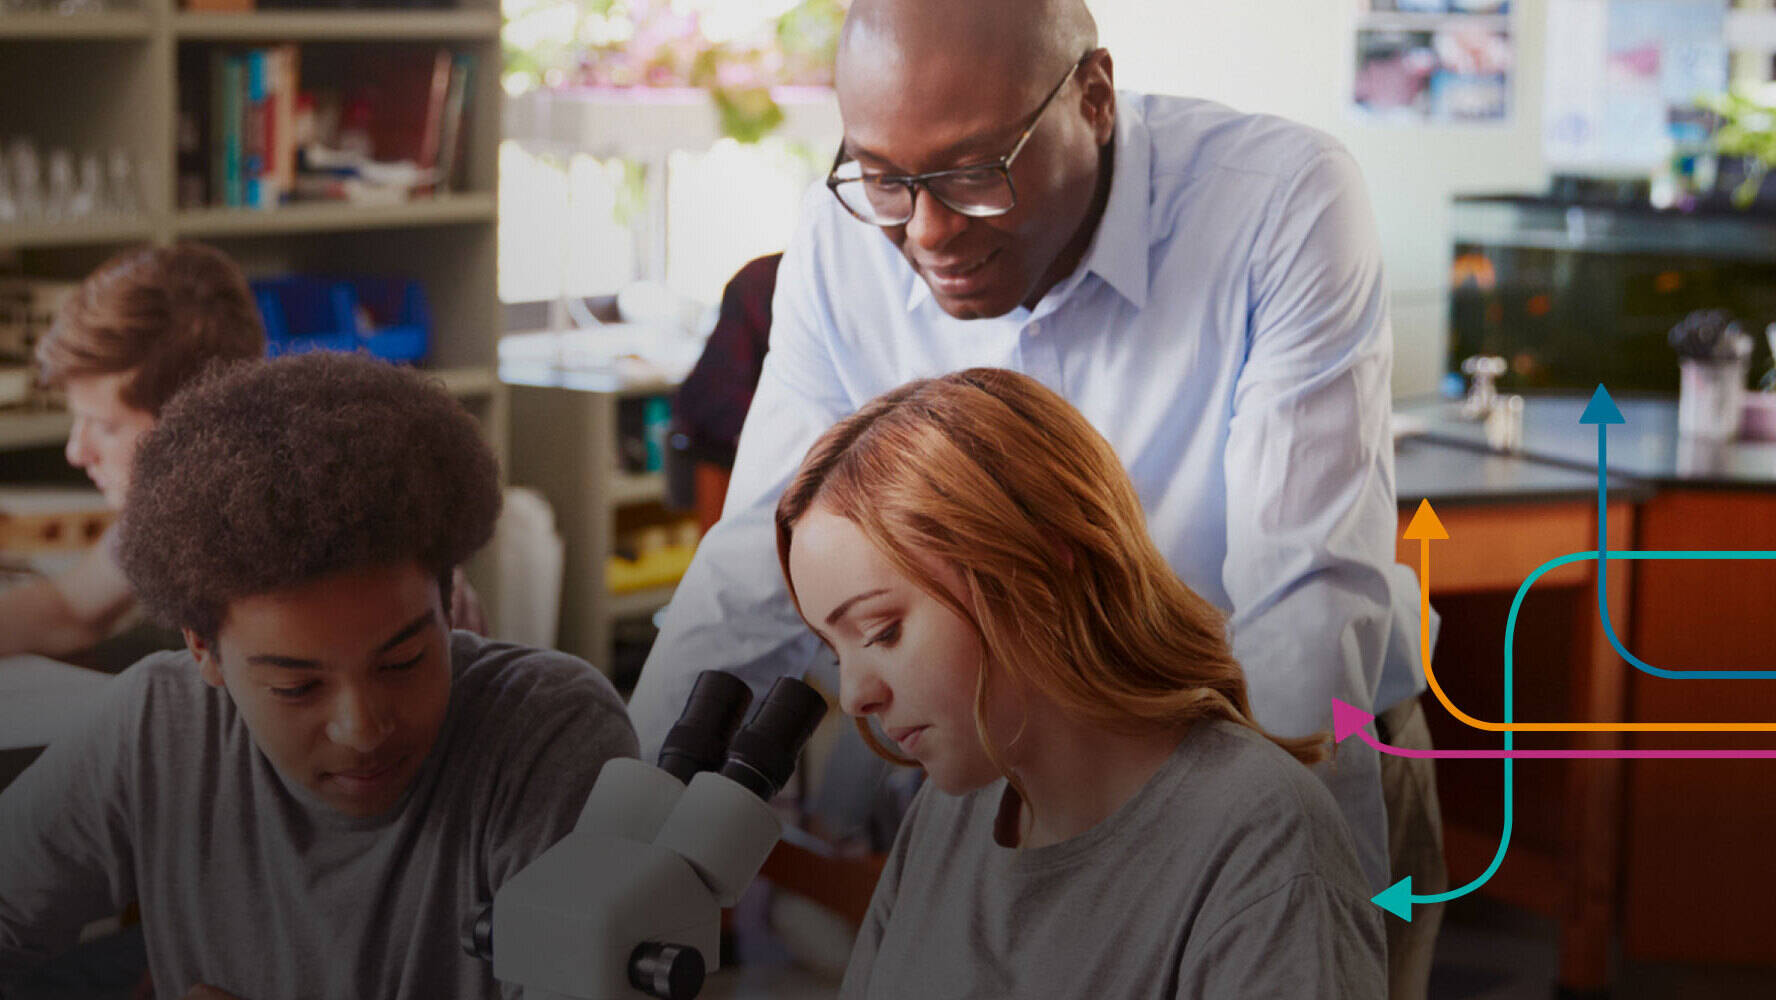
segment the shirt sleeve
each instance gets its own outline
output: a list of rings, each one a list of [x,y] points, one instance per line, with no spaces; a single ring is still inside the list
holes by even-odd
[[[1328,1000],[1386,996],[1385,939],[1378,912],[1370,902],[1347,892],[1340,892],[1317,875],[1304,874],[1257,898],[1218,927],[1192,937],[1184,950],[1175,997],[1184,998],[1213,997],[1282,997]]]
[[[1390,425],[1392,338],[1377,237],[1358,168],[1342,149],[1321,150],[1280,188],[1268,211],[1252,267],[1247,357],[1236,387],[1225,455],[1227,554],[1222,580],[1233,607],[1230,622],[1233,650],[1249,676],[1258,723],[1279,734],[1302,735],[1330,727],[1332,698],[1371,708],[1390,647],[1402,567],[1395,563],[1396,502]],[[1386,841],[1374,751],[1357,747],[1340,751],[1339,768],[1327,777],[1350,822],[1365,871],[1378,886],[1387,884]]]
[[[819,643],[797,615],[782,579],[775,548],[774,512],[777,501],[806,452],[820,434],[853,409],[840,385],[829,344],[834,324],[827,270],[820,262],[819,213],[812,198],[803,201],[802,221],[779,267],[768,353],[741,435],[735,465],[721,519],[704,537],[670,604],[629,705],[645,761],[654,761],[666,734],[683,707],[698,672],[723,669],[745,679],[761,697],[775,678],[800,672],[817,662]]]
[[[504,759],[487,773],[497,775],[485,848],[489,898],[500,886],[572,830],[603,764],[615,757],[635,757],[638,745],[616,693],[604,677],[587,664],[576,660],[555,665],[531,679],[520,710],[500,713],[511,739]],[[511,654],[569,659],[559,654],[512,648]]]
[[[134,828],[130,791],[147,778],[138,771],[143,715],[152,706],[143,663],[109,681],[86,725],[57,741],[0,794],[0,992],[37,966],[75,945],[81,928],[92,921],[120,913],[136,896],[133,842]]]

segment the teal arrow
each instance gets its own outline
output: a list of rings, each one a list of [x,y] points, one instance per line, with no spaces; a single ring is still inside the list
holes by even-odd
[[[1489,881],[1497,872],[1508,852],[1514,829],[1514,760],[1507,758],[1504,762],[1503,812],[1499,844],[1489,865],[1479,876],[1462,886],[1439,893],[1417,894],[1411,891],[1411,877],[1405,877],[1371,899],[1373,903],[1408,921],[1412,920],[1412,905],[1445,902],[1473,893]],[[1514,634],[1523,600],[1538,579],[1549,571],[1570,563],[1597,559],[1596,552],[1577,552],[1551,559],[1535,569],[1520,585],[1509,610],[1504,647],[1504,723],[1514,722]],[[1514,733],[1505,732],[1504,747],[1507,751],[1514,749]]]
[[[1372,901],[1382,908],[1407,921],[1412,921],[1412,906],[1415,899],[1411,892],[1412,876],[1407,876],[1377,895],[1372,897]],[[1421,897],[1415,901],[1423,902],[1429,901]]]

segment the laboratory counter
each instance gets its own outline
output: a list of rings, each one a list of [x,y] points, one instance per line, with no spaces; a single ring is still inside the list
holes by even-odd
[[[1776,441],[1704,441],[1677,434],[1677,404],[1671,397],[1612,397],[1626,422],[1607,426],[1607,453],[1610,473],[1621,480],[1670,486],[1745,488],[1776,488]],[[1579,421],[1591,397],[1581,394],[1525,396],[1520,458],[1591,471],[1594,479],[1599,453],[1597,426]],[[1401,416],[1423,422],[1422,440],[1496,453],[1489,449],[1483,423],[1460,418],[1460,403],[1438,399],[1405,402],[1395,409]]]
[[[1600,589],[1596,559],[1568,563],[1540,577],[1524,595],[1512,643],[1516,720],[1572,722],[1776,723],[1776,684],[1759,677],[1776,670],[1768,595],[1776,592],[1776,560],[1724,555],[1776,550],[1776,443],[1744,440],[1705,445],[1678,437],[1674,399],[1616,398],[1626,423],[1608,426],[1608,567]],[[1767,760],[1668,759],[1528,761],[1516,767],[1515,829],[1504,862],[1480,892],[1547,914],[1561,926],[1561,986],[1580,991],[1608,988],[1613,953],[1632,960],[1776,965],[1776,950],[1763,915],[1776,890],[1766,833],[1776,822]],[[1459,419],[1459,403],[1407,401],[1395,411],[1415,431],[1397,444],[1396,483],[1402,536],[1423,498],[1430,500],[1449,539],[1430,542],[1430,599],[1443,620],[1431,661],[1449,700],[1476,719],[1503,719],[1502,673],[1508,620],[1523,580],[1551,558],[1598,549],[1598,431],[1580,422],[1589,394],[1527,397],[1519,451],[1509,455],[1488,449],[1483,425]],[[1499,847],[1503,782],[1498,762],[1442,760],[1437,765],[1452,886],[1464,885],[1487,869]],[[1615,749],[1776,747],[1776,733],[1520,733],[1517,746]],[[1500,735],[1467,727],[1428,693],[1422,699],[1439,747],[1498,748]],[[1398,559],[1419,571],[1425,543],[1398,539]],[[1697,679],[1661,673],[1701,669],[1743,672],[1739,677]],[[1639,559],[1645,551],[1698,552],[1695,558]],[[1600,590],[1610,609],[1607,624],[1598,607]]]

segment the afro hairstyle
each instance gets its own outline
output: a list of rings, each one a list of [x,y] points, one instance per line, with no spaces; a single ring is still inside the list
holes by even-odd
[[[161,621],[214,640],[235,600],[288,589],[347,570],[412,562],[439,579],[447,601],[451,571],[489,540],[502,502],[497,464],[474,419],[436,382],[365,356],[313,353],[213,370],[173,398],[140,444],[119,530],[118,559],[142,603]]]

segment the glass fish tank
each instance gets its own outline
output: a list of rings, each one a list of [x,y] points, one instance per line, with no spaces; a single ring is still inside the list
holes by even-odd
[[[1727,309],[1756,344],[1750,370],[1754,381],[1772,368],[1764,330],[1776,320],[1776,213],[1728,209],[1660,210],[1641,204],[1590,204],[1539,196],[1458,196],[1452,208],[1453,254],[1451,268],[1449,372],[1460,372],[1463,359],[1482,354],[1504,357],[1508,370],[1498,383],[1504,391],[1589,391],[1602,381],[1614,392],[1677,393],[1680,369],[1666,335],[1693,310]]]

